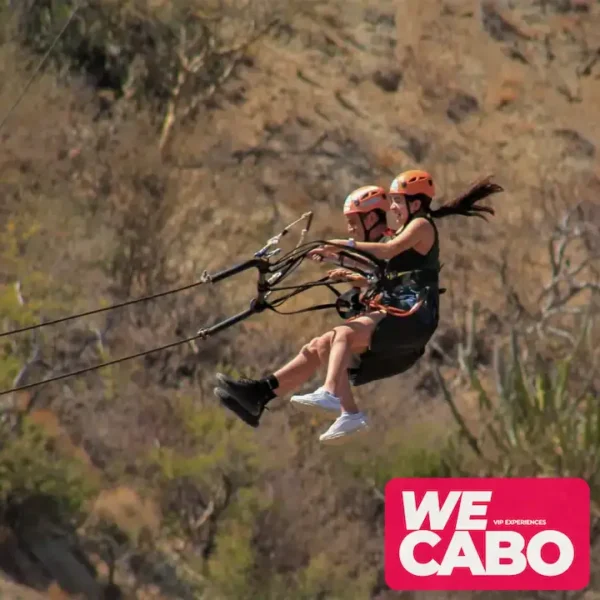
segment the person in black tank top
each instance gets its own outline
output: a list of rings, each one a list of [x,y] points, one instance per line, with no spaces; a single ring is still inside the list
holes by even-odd
[[[366,302],[364,314],[353,318],[316,339],[302,349],[305,353],[315,352],[325,357],[327,372],[324,384],[311,394],[292,396],[291,403],[299,408],[324,413],[342,413],[319,439],[324,443],[336,443],[351,435],[368,430],[366,417],[355,404],[351,388],[404,372],[416,363],[424,353],[426,345],[436,330],[439,320],[439,287],[440,255],[439,238],[434,219],[455,215],[485,217],[483,213],[494,214],[494,209],[475,204],[481,200],[504,189],[486,177],[475,184],[465,193],[435,210],[430,209],[436,190],[431,175],[424,170],[404,171],[394,179],[387,194],[368,188],[357,189],[345,202],[367,207],[369,202],[382,204],[384,199],[402,227],[385,240],[371,241],[364,235],[365,241],[345,240],[330,240],[331,244],[346,245],[371,254],[387,262],[379,296]],[[297,368],[292,366],[303,353],[284,367],[260,380],[243,380],[236,382],[221,375],[221,386],[250,414],[259,417],[269,401],[289,393],[292,384],[298,387],[310,379],[318,366]],[[341,249],[328,244],[310,253],[315,258],[335,255]],[[289,374],[294,368],[304,374],[295,380]]]

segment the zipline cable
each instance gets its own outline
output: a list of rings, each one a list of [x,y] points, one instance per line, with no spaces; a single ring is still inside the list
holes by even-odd
[[[145,356],[157,352],[195,341],[197,339],[205,339],[211,335],[248,317],[268,309],[278,312],[275,308],[293,296],[306,290],[304,289],[312,286],[311,282],[299,286],[297,290],[285,297],[277,299],[270,303],[264,301],[259,305],[252,305],[251,308],[226,319],[206,329],[202,329],[193,336],[143,351],[66,373],[28,384],[0,391],[0,396],[36,387],[97,370],[113,365]],[[321,282],[314,282],[318,285],[326,285],[340,282],[338,281],[327,281],[325,277]],[[162,294],[173,293],[178,290],[172,290]],[[129,301],[134,302],[143,300],[143,299]]]
[[[38,329],[49,326],[113,310],[138,303],[151,300],[191,289],[207,283],[211,282],[210,276],[206,274],[199,280],[187,285],[146,296],[132,299],[100,308],[98,308],[40,323],[0,333],[0,338]],[[301,254],[291,257],[293,250],[288,257],[281,258],[276,264],[272,266],[273,270],[279,269],[280,271],[276,280],[279,281],[288,276],[304,260],[305,256]],[[300,249],[304,254],[307,248],[313,247],[315,243],[305,244],[306,248]],[[285,262],[291,263],[281,269],[278,265]]]
[[[19,391],[21,391],[42,385],[79,375],[133,359],[148,355],[152,353],[160,351],[190,342],[198,338],[203,337],[201,333],[188,338],[160,346],[155,348],[94,365],[74,371],[52,377],[47,379],[24,385],[5,390],[0,392],[0,396]]]
[[[48,49],[30,78],[19,96],[0,123],[0,131],[5,124],[12,113],[22,100],[52,51],[65,32],[68,27],[73,20],[80,7],[79,2],[77,2],[68,19]]]
[[[16,329],[6,332],[0,333],[0,338],[15,334],[33,330],[52,325],[104,312],[165,296],[183,291],[208,283],[207,279],[202,279],[193,283],[177,288],[143,297],[133,299],[104,307],[87,311],[29,326]]]
[[[86,373],[188,343],[200,338],[205,339],[211,332],[233,324],[246,318],[252,314],[266,308],[275,309],[265,302],[259,309],[253,307],[210,328],[201,330],[193,336],[147,350],[48,378],[40,381],[11,388],[0,392],[0,396],[36,387]],[[4,337],[100,313],[187,290],[212,281],[203,276],[201,280],[178,288],[92,310],[29,326],[1,333],[0,337]],[[74,7],[65,23],[40,61],[18,97],[0,122],[0,131],[4,126],[9,118],[25,96],[41,69],[75,17],[80,7],[80,2],[76,2]],[[288,254],[288,258],[292,257],[303,243],[304,239],[310,228],[312,220],[312,210],[289,225],[277,236],[269,241],[266,247],[254,255],[258,258],[265,255],[271,245],[278,242],[296,224],[307,218],[307,223],[301,233],[300,240],[294,249]],[[292,259],[274,278],[277,283],[295,270],[304,257],[296,262]],[[276,305],[282,303],[287,297],[275,301]],[[305,290],[309,286],[300,286],[299,291]],[[292,293],[288,297],[296,294]]]

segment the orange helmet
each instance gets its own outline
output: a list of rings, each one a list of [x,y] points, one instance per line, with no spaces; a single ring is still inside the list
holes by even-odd
[[[408,170],[398,175],[391,183],[389,193],[394,195],[398,194],[410,196],[421,194],[433,199],[435,192],[435,188],[432,177],[428,172],[421,170]]]
[[[360,213],[368,213],[376,209],[382,210],[386,212],[390,210],[390,204],[387,193],[383,187],[371,185],[361,187],[353,191],[346,197],[344,205],[344,215]]]

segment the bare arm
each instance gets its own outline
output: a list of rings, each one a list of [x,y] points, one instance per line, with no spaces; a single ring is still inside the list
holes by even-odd
[[[369,281],[364,277],[347,269],[340,268],[328,271],[328,275],[331,279],[344,281],[345,282],[352,283],[352,287],[365,287],[369,285]]]
[[[411,222],[403,231],[388,242],[356,242],[356,249],[368,252],[380,259],[389,260],[400,253],[412,248],[425,255],[433,245],[435,233],[431,224],[425,219],[419,218]],[[348,240],[331,240],[332,243],[348,245]],[[339,252],[339,248],[331,247],[331,250]]]

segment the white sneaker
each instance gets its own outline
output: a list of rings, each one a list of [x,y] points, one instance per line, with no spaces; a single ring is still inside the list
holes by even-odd
[[[335,421],[326,432],[321,435],[319,439],[322,443],[331,444],[343,442],[346,437],[360,433],[366,433],[369,428],[365,415],[361,412],[353,414],[344,413],[339,417]]]
[[[296,395],[291,397],[291,402],[297,409],[315,412],[340,413],[341,409],[340,399],[336,396],[325,390],[321,386],[312,393],[304,395]]]

